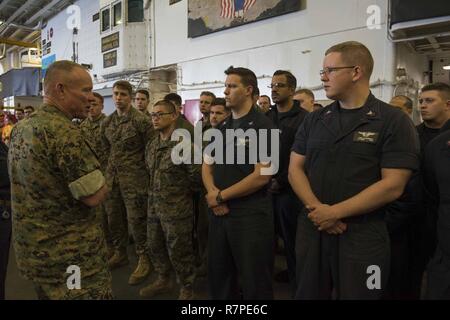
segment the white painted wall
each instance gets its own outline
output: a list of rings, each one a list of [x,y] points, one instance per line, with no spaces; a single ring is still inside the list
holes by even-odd
[[[80,28],[77,39],[79,44],[78,49],[78,63],[93,64],[92,75],[100,73],[103,67],[103,62],[100,47],[99,20],[93,22],[92,16],[99,11],[99,1],[85,0],[78,0],[73,3],[80,8],[81,15]],[[72,29],[67,27],[67,21],[71,18],[72,14],[68,13],[67,9],[60,12],[48,21],[46,28],[42,30],[41,36],[42,40],[47,38],[47,32],[51,27],[54,30],[50,55],[56,53],[56,60],[71,60],[73,51],[72,46],[73,37],[72,34]],[[44,55],[43,58],[47,57],[49,55]]]
[[[325,50],[332,45],[342,41],[355,40],[364,43],[371,51],[375,59],[375,66],[371,81],[381,80],[394,81],[395,46],[387,40],[386,22],[387,0],[342,0],[338,1],[322,0],[307,0],[305,10],[257,22],[192,39],[187,38],[187,10],[188,0],[169,6],[167,1],[153,1],[154,9],[154,30],[156,34],[153,61],[155,67],[178,63],[180,73],[178,90],[183,99],[196,99],[202,90],[207,89],[219,95],[223,95],[224,70],[230,65],[247,67],[253,70],[258,77],[261,94],[271,94],[267,86],[274,71],[278,69],[288,69],[296,75],[299,86],[313,88],[321,85],[318,73],[322,66],[322,61]],[[370,5],[378,5],[381,13],[381,30],[368,30],[366,23],[369,17],[367,10]],[[384,100],[389,100],[392,92],[391,86],[382,86],[373,89],[374,94]],[[318,88],[315,92],[318,99],[325,99],[324,91]],[[204,82],[218,82],[205,85],[199,85]]]

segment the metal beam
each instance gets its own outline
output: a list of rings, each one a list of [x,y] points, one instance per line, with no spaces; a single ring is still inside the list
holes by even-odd
[[[30,24],[39,19],[43,14],[59,4],[60,2],[67,1],[65,0],[53,0],[37,12],[25,22],[26,25]]]
[[[0,36],[0,43],[4,43],[5,44],[18,46],[23,47],[32,48],[36,48],[37,46],[37,44],[35,43],[25,42],[13,40],[6,38],[1,38]]]
[[[434,50],[435,48],[435,52],[439,53],[443,51],[440,48],[440,46],[435,37],[431,36],[429,37],[427,37],[427,39],[431,45]]]
[[[50,16],[45,13],[53,11],[50,9],[52,9],[61,3],[63,3],[66,5],[68,4],[67,0],[53,0],[53,1],[44,6],[44,7],[37,12],[25,22],[25,26],[31,24],[37,20],[43,21],[42,20],[48,18],[46,17]],[[16,29],[10,36],[10,38],[16,38],[19,33],[20,33],[20,29]]]
[[[2,10],[5,6],[6,8],[6,5],[12,0],[3,0],[0,4],[0,10]]]
[[[12,22],[19,16],[24,13],[27,8],[31,5],[32,5],[35,0],[26,0],[28,1],[19,8],[9,17],[7,21],[6,21],[1,25],[0,26],[1,31],[0,32],[0,37],[8,28],[8,24]]]

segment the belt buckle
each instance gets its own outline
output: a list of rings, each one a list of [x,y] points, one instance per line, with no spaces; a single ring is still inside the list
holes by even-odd
[[[2,213],[2,218],[5,220],[9,219],[11,215],[10,215],[9,211],[5,209]]]

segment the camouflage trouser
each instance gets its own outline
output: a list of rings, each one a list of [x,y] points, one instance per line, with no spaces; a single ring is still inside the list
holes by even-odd
[[[146,253],[147,249],[147,227],[146,223],[147,207],[147,191],[145,187],[141,185],[129,185],[123,186],[116,182],[113,183],[108,197],[105,203],[113,244],[116,250],[125,250],[129,241],[128,236],[128,221],[131,227],[131,231],[135,241],[137,255]]]
[[[113,244],[111,232],[108,220],[108,217],[105,205],[105,203],[104,203],[97,207],[97,209],[98,219],[102,226],[102,230],[104,234],[105,240],[108,248],[113,247]]]
[[[170,274],[172,266],[181,285],[192,285],[195,277],[194,268],[194,255],[191,236],[192,214],[185,218],[167,219],[161,218],[154,214],[149,214],[148,221],[148,236],[150,257],[156,271],[159,275],[166,276]]]
[[[88,277],[81,280],[81,289],[68,289],[67,284],[65,283],[57,283],[53,284],[45,283],[38,283],[34,282],[34,286],[39,300],[109,300],[114,299],[112,289],[111,276],[108,270]]]
[[[205,191],[196,193],[194,196],[196,221],[194,228],[194,232],[196,233],[197,259],[198,259],[197,263],[200,265],[206,263],[207,257],[208,230],[208,209],[207,204],[205,198]]]

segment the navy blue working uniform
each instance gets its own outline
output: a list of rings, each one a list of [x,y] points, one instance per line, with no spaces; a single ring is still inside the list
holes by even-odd
[[[332,205],[349,199],[382,179],[381,168],[392,168],[417,170],[419,165],[419,144],[417,134],[411,121],[404,113],[375,98],[371,93],[362,108],[348,110],[342,109],[337,101],[326,107],[308,115],[296,135],[292,151],[305,156],[305,172],[315,195],[322,203]],[[323,231],[321,233],[308,218],[306,210],[301,211],[298,222],[296,248],[297,278],[297,299],[330,299],[334,288],[336,299],[380,299],[389,274],[390,244],[384,217],[384,207],[369,213],[342,219],[347,225],[347,229],[342,235],[331,235]],[[381,272],[381,290],[368,288],[367,283],[370,273],[369,266],[377,266]]]
[[[433,255],[436,248],[437,237],[436,233],[437,211],[438,213],[437,203],[435,200],[435,195],[431,194],[423,188],[424,180],[428,180],[423,171],[420,175],[421,183],[421,197],[422,203],[417,208],[418,214],[414,215],[411,224],[409,233],[411,250],[410,262],[411,276],[412,298],[416,299],[420,299],[423,275],[427,265]],[[450,129],[450,120],[441,128],[429,128],[423,123],[416,127],[419,137],[421,149],[421,160],[423,161],[428,143],[442,133]]]
[[[0,140],[0,300],[5,300],[5,283],[9,254],[11,235],[11,213],[10,190],[10,183],[7,168],[7,146]]]
[[[288,112],[278,112],[276,105],[265,114],[272,120],[276,128],[280,129],[280,164],[279,171],[274,177],[280,187],[279,193],[272,194],[273,211],[281,233],[284,243],[290,285],[293,292],[295,292],[295,241],[297,225],[297,218],[303,205],[295,194],[290,185],[288,179],[288,172],[290,155],[291,149],[295,139],[295,134],[308,113],[307,111],[300,107],[299,101],[293,99],[293,106]]]
[[[424,173],[427,190],[430,194],[434,195],[438,206],[437,233],[437,245],[433,257],[427,267],[427,293],[426,295],[428,299],[450,299],[450,131],[446,131],[428,143],[425,153]]]
[[[215,216],[210,209],[208,249],[208,276],[210,296],[213,300],[234,299],[239,299],[239,285],[240,285],[244,299],[273,299],[272,277],[273,271],[273,248],[274,226],[270,199],[265,187],[254,193],[243,197],[227,201],[230,212],[223,216]],[[249,164],[247,158],[244,164],[213,164],[213,178],[215,184],[221,191],[239,182],[254,171],[254,164]],[[248,114],[238,119],[227,118],[218,129],[226,136],[226,130],[235,129],[257,129],[259,140],[261,129],[274,129],[273,125],[268,118],[253,107]],[[231,147],[235,149],[235,163],[236,163],[237,145],[245,143],[246,154],[248,154],[250,144],[258,145],[260,141],[244,140],[239,141],[235,140]],[[224,156],[228,144],[224,143]],[[270,138],[267,144],[270,151]]]

